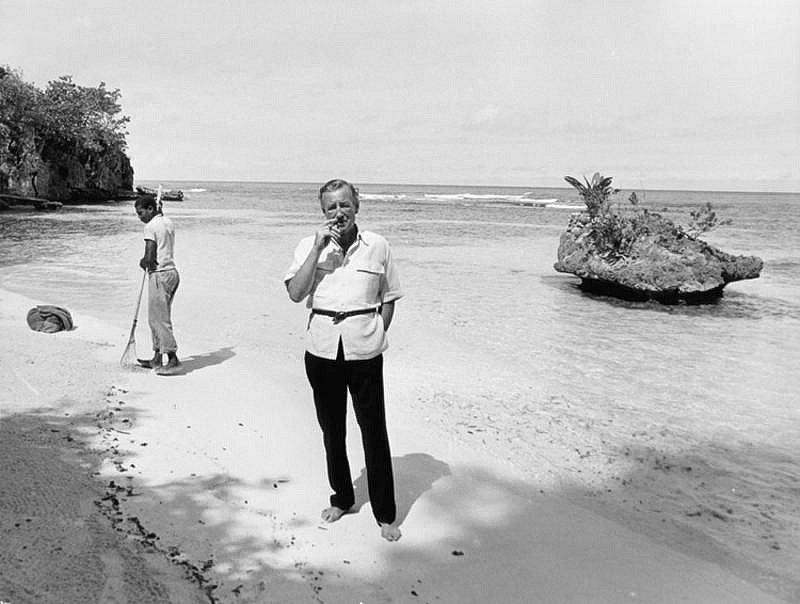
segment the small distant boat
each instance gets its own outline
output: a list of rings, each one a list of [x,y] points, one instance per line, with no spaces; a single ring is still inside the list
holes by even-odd
[[[183,191],[179,190],[162,190],[162,194],[161,199],[164,201],[183,201],[184,197]],[[157,189],[141,186],[137,186],[136,191],[142,195],[150,195],[157,196],[158,192]]]

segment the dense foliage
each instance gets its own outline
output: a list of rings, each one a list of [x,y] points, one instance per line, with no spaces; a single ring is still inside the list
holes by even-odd
[[[8,67],[0,66],[0,191],[7,189],[10,183],[20,183],[28,179],[36,193],[36,177],[42,168],[56,158],[67,155],[76,159],[83,168],[90,185],[93,177],[100,172],[104,162],[115,161],[126,149],[126,125],[130,118],[121,115],[120,90],[109,90],[103,81],[96,88],[76,85],[68,75],[48,83],[46,90],[41,90],[23,80],[20,73]]]
[[[729,219],[723,220],[719,219],[713,209],[710,202],[698,209],[690,211],[689,224],[685,227],[677,225],[670,220],[640,205],[637,194],[633,191],[628,199],[630,206],[625,209],[611,203],[612,199],[621,190],[611,187],[612,178],[595,173],[591,181],[585,178],[583,183],[571,176],[566,176],[565,180],[576,188],[588,211],[571,216],[569,227],[583,230],[592,241],[602,257],[617,259],[628,257],[636,244],[647,238],[653,238],[666,247],[670,247],[674,242],[686,237],[694,238],[719,226],[730,223]]]

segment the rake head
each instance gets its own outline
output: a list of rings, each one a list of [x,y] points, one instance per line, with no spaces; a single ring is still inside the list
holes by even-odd
[[[138,362],[137,359],[135,340],[131,339],[128,343],[120,359],[120,366],[124,369],[135,369],[141,367]]]
[[[138,362],[136,353],[135,342],[135,333],[138,320],[139,310],[147,276],[147,272],[143,272],[137,300],[136,308],[127,345],[120,359],[120,364],[123,369],[127,369],[140,368],[141,366]]]

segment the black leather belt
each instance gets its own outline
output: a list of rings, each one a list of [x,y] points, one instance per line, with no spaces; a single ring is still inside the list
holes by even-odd
[[[370,308],[347,311],[337,311],[312,308],[312,314],[317,314],[325,316],[329,316],[333,318],[333,323],[336,324],[348,317],[359,315],[375,313],[378,309],[374,308]]]

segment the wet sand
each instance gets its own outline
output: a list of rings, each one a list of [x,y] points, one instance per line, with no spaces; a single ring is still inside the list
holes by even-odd
[[[6,315],[8,299],[3,297],[2,333],[4,337],[0,408],[0,601],[12,604],[86,602],[209,602],[203,583],[190,566],[175,564],[146,532],[119,509],[119,491],[126,482],[109,480],[100,475],[101,463],[111,455],[111,448],[94,446],[95,437],[111,432],[108,421],[113,411],[106,406],[119,371],[95,354],[104,347],[91,321],[81,318],[83,334],[42,334],[29,331],[16,306]]]
[[[99,455],[80,445],[71,433],[93,418],[21,414],[4,418],[0,427],[0,481],[4,486],[0,498],[0,532],[2,539],[0,590],[3,601],[14,603],[35,602],[207,602],[202,583],[194,576],[192,570],[172,563],[153,539],[122,516],[117,504],[117,485],[110,482],[105,485],[93,477],[92,469],[99,465]]]

